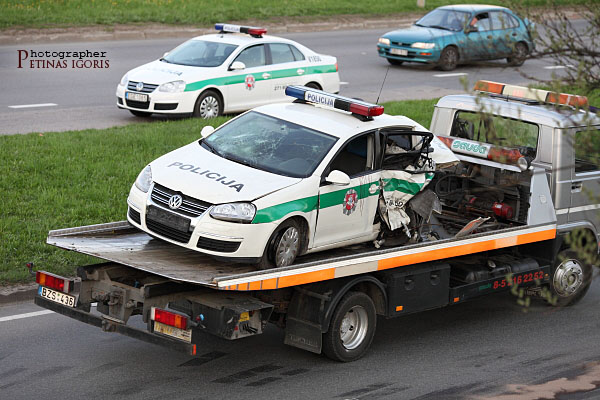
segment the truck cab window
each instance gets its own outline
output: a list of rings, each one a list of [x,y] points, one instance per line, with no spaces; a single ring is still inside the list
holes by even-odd
[[[574,146],[575,158],[575,173],[594,171],[600,170],[600,155],[597,150],[596,152],[591,149],[600,149],[600,130],[588,130],[584,131],[580,131],[575,134]]]

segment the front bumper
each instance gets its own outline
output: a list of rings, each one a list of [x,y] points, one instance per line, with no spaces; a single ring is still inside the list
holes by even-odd
[[[262,256],[267,243],[277,226],[277,222],[253,224],[237,223],[214,219],[210,215],[210,208],[196,218],[186,217],[191,220],[189,232],[182,234],[152,220],[148,221],[146,215],[148,205],[161,208],[171,213],[173,212],[152,201],[151,196],[152,188],[146,193],[142,192],[133,184],[128,199],[128,213],[127,218],[130,223],[145,232],[151,235],[180,246],[220,258],[231,259],[238,262],[258,262]]]
[[[419,49],[403,46],[377,44],[377,48],[379,56],[386,58],[402,61],[410,62],[429,63],[438,63],[441,53],[437,48],[429,49]],[[406,51],[406,55],[391,54],[392,49],[402,50]]]
[[[124,86],[118,85],[116,90],[117,102],[117,106],[122,109],[155,113],[173,114],[192,113],[194,109],[195,103],[198,93],[193,91],[176,93],[161,92],[157,89],[150,93],[143,93],[129,90]],[[126,92],[144,94],[148,94],[148,102],[133,101],[125,98]]]

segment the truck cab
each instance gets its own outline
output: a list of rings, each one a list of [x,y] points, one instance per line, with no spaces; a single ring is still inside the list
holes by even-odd
[[[518,151],[526,168],[539,168],[543,170],[549,185],[557,221],[557,233],[566,234],[578,229],[587,237],[596,238],[593,244],[597,249],[600,235],[600,119],[594,112],[585,110],[587,97],[563,94],[487,81],[480,81],[475,84],[476,95],[452,95],[443,97],[436,105],[430,129],[436,136],[452,139],[452,148],[462,160],[472,157],[464,144],[476,143],[506,151]],[[463,149],[458,148],[463,142]]]

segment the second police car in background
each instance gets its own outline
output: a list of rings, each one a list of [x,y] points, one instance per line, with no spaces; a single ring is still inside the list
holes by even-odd
[[[383,107],[304,87],[288,86],[284,92],[301,102],[318,104],[281,103],[263,106],[247,112],[231,120],[214,131],[212,127],[204,127],[203,138],[171,152],[150,163],[139,175],[128,196],[128,220],[135,226],[152,235],[189,249],[238,262],[258,263],[261,268],[292,265],[297,255],[375,240],[381,230],[376,216],[379,205],[384,160],[386,144],[395,144],[400,157],[419,158],[423,148],[430,152],[437,139],[422,126],[406,117],[385,115]],[[402,190],[401,196],[414,195],[422,189],[423,183],[413,182],[406,181],[387,178],[387,183]],[[440,141],[433,154],[439,157],[445,152],[452,154]],[[432,162],[426,169],[434,168]]]
[[[283,93],[287,85],[303,85],[333,93],[339,92],[339,78],[336,58],[319,54],[294,41],[266,35],[267,29],[223,24],[216,24],[217,34],[200,36],[183,43],[160,59],[138,67],[126,73],[121,80],[116,91],[118,108],[130,110],[135,116],[148,116],[153,113],[170,114],[190,114],[204,118],[216,117],[224,113],[238,112],[262,105],[283,101],[292,101]]]

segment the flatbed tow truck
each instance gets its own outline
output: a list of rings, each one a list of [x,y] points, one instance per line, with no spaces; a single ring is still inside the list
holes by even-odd
[[[341,361],[353,361],[365,355],[374,337],[377,315],[389,318],[456,304],[490,293],[513,290],[522,295],[544,297],[557,306],[572,305],[584,296],[591,282],[592,268],[597,262],[599,232],[598,205],[577,196],[582,186],[599,193],[600,168],[590,160],[574,160],[580,154],[564,148],[563,132],[590,132],[576,119],[556,118],[560,113],[537,98],[540,93],[516,88],[490,82],[478,82],[476,89],[489,94],[476,101],[476,96],[446,96],[436,105],[431,130],[456,151],[461,163],[436,177],[430,186],[439,198],[442,208],[427,223],[431,229],[420,233],[420,238],[399,245],[363,244],[303,256],[290,266],[259,271],[251,265],[224,263],[203,254],[152,238],[125,221],[50,231],[47,242],[51,245],[104,259],[104,263],[77,267],[77,278],[64,278],[42,271],[35,272],[39,288],[35,304],[97,327],[197,355],[206,332],[230,340],[261,334],[269,321],[285,330],[284,343]],[[475,129],[490,129],[490,121],[496,125],[499,136],[503,122],[525,123],[535,135],[533,142],[521,147],[505,146],[512,138],[504,138],[501,147]],[[495,105],[494,120],[474,124],[478,100]],[[136,314],[148,325],[146,330],[126,324]],[[592,130],[597,136],[600,120],[592,114]],[[585,256],[572,248],[575,239],[587,252]],[[583,164],[585,172],[568,172]],[[570,110],[579,117],[585,112]],[[89,311],[95,302],[97,312]]]

